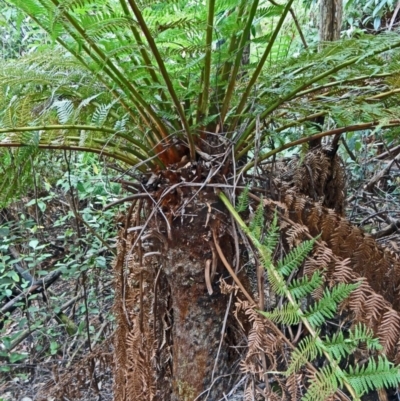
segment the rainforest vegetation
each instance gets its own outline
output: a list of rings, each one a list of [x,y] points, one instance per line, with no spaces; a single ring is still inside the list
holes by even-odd
[[[145,401],[362,400],[400,400],[400,4],[390,0],[99,0],[0,0],[0,401],[85,400]]]

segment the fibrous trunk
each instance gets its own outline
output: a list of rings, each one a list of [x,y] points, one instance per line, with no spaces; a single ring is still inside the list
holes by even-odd
[[[116,340],[117,367],[115,381],[115,400],[153,400],[172,401],[215,400],[221,398],[226,381],[224,375],[230,372],[228,337],[221,332],[228,303],[228,296],[221,294],[217,280],[222,272],[220,266],[212,282],[212,295],[208,291],[205,280],[205,268],[216,264],[216,257],[212,250],[212,229],[221,239],[221,245],[228,258],[233,258],[230,237],[224,234],[226,229],[222,220],[229,221],[228,216],[221,212],[215,194],[211,192],[199,194],[194,201],[185,205],[178,218],[174,218],[165,207],[163,213],[153,213],[153,219],[141,218],[139,210],[132,214],[120,241],[116,271],[117,287],[115,310],[119,325]],[[191,195],[191,191],[184,196],[190,199]]]

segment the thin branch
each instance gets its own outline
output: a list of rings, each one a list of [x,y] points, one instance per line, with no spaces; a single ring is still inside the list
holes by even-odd
[[[150,197],[150,195],[146,193],[141,193],[139,194],[135,194],[115,201],[110,203],[103,207],[103,209],[104,211],[109,209],[119,204],[131,201],[137,199],[141,199]]]
[[[248,293],[230,265],[226,259],[218,243],[216,234],[214,230],[212,230],[214,243],[219,256],[224,265],[232,277],[235,282],[239,287],[243,293],[250,303],[252,305],[256,305],[255,301],[252,298]]]
[[[113,158],[121,161],[133,166],[140,163],[137,159],[129,158],[117,151],[113,153],[102,149],[98,149],[94,148],[77,146],[73,145],[53,145],[40,143],[36,146],[41,149],[62,150],[72,150],[76,151],[94,153]],[[0,147],[10,148],[15,147],[24,147],[29,145],[24,143],[10,142],[0,142]],[[147,170],[144,166],[139,166],[138,169],[144,172]]]
[[[0,319],[2,319],[5,313],[13,311],[17,307],[16,304],[26,298],[30,295],[40,292],[47,288],[52,284],[60,277],[62,273],[60,269],[58,269],[48,274],[44,277],[40,279],[35,281],[31,286],[4,305],[0,310]]]

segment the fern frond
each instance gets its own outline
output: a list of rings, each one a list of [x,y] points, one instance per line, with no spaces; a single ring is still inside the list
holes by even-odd
[[[249,203],[249,197],[250,185],[248,184],[243,190],[238,197],[238,199],[236,207],[236,211],[239,213],[243,212],[246,210],[247,210]]]
[[[357,324],[353,329],[349,331],[347,338],[345,338],[344,332],[340,331],[334,334],[330,337],[325,338],[323,342],[325,348],[335,359],[338,363],[342,359],[353,353],[361,343],[365,344],[368,349],[378,350],[382,349],[378,338],[374,338],[372,330],[367,327],[363,324]]]
[[[329,397],[335,393],[337,389],[343,385],[343,379],[339,373],[338,375],[338,370],[329,365],[320,369],[315,375],[311,381],[311,384],[308,389],[306,394],[302,397],[302,401],[326,401]]]
[[[252,217],[249,224],[249,229],[252,235],[259,241],[261,240],[262,233],[264,228],[264,207],[263,202],[261,197],[261,201],[257,207],[256,211]]]
[[[326,319],[333,318],[336,313],[338,304],[348,297],[353,290],[357,288],[358,284],[346,284],[342,283],[337,285],[330,290],[326,289],[322,298],[308,309],[304,314],[305,317],[308,321],[314,328],[320,326],[324,323]]]
[[[315,243],[316,239],[310,239],[312,240],[305,241],[301,244],[291,250],[289,254],[285,256],[283,260],[278,261],[277,266],[277,270],[284,276],[290,276],[291,272],[300,266],[307,256],[311,251]]]
[[[280,323],[288,325],[297,325],[300,321],[299,310],[299,306],[290,304],[285,304],[280,308],[276,308],[271,312],[259,311],[262,315],[271,320],[277,323]]]
[[[280,229],[278,223],[278,215],[276,210],[275,210],[273,218],[263,240],[263,246],[265,246],[269,251],[272,254],[276,247],[279,239],[280,233]]]
[[[347,339],[346,340],[342,331],[339,332],[335,333],[330,339],[329,337],[324,340],[324,348],[334,357],[336,361],[340,361],[340,360],[353,352],[356,348],[357,342]]]
[[[323,281],[322,275],[319,271],[315,271],[311,278],[305,276],[299,279],[292,280],[288,287],[288,290],[295,300],[299,300],[301,298],[305,297],[310,294],[316,289],[322,285]]]
[[[365,343],[368,349],[373,350],[380,350],[383,348],[379,341],[379,338],[375,338],[372,329],[361,323],[358,323],[349,333],[349,340],[353,341],[357,343]]]
[[[311,362],[318,356],[322,355],[322,351],[321,347],[319,343],[320,341],[318,337],[307,336],[299,342],[296,348],[291,355],[291,360],[288,368],[285,374],[288,377],[293,374],[299,371],[302,366],[309,362]]]
[[[400,383],[400,372],[399,368],[394,366],[385,356],[378,356],[378,362],[371,358],[367,364],[362,366],[356,366],[354,369],[351,365],[346,373],[346,378],[354,388],[358,395],[364,394],[371,390],[383,388],[397,387]]]

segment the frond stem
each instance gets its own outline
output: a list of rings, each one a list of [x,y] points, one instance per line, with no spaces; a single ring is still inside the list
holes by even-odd
[[[195,160],[196,156],[195,146],[194,139],[189,126],[181,103],[178,98],[165,65],[152,35],[135,1],[133,0],[127,0],[132,10],[135,15],[144,35],[157,62],[158,66],[166,84],[171,97],[175,105],[177,111],[180,117],[189,144],[190,156],[192,160]]]
[[[294,0],[289,0],[284,9],[271,37],[265,50],[244,92],[241,96],[241,100],[235,112],[236,116],[229,129],[228,130],[228,137],[231,138],[238,123],[240,119],[240,115],[247,104],[249,95],[261,72],[274,44],[289,11]]]
[[[357,124],[323,132],[305,137],[299,139],[288,143],[283,145],[278,148],[274,149],[267,153],[258,157],[258,163],[268,158],[285,150],[304,143],[317,139],[347,132],[352,132],[361,130],[370,129],[379,126],[383,129],[387,128],[400,126],[400,120],[392,120],[385,124],[381,124],[378,122],[363,123]],[[251,161],[240,170],[240,173],[244,173],[254,166],[254,161]]]
[[[222,107],[220,115],[221,127],[223,126],[225,118],[227,114],[232,96],[237,84],[237,76],[240,66],[244,49],[250,33],[251,26],[257,10],[259,2],[259,0],[254,0],[252,4],[251,8],[248,14],[248,18],[244,29],[240,39],[236,56],[235,62],[234,62],[224,100],[223,99]]]
[[[266,117],[277,108],[284,103],[289,100],[296,97],[299,92],[316,82],[357,62],[362,59],[366,59],[366,56],[356,56],[322,73],[317,75],[313,78],[302,84],[287,94],[281,97],[260,114],[260,119],[264,119]],[[241,134],[237,140],[235,147],[235,150],[238,150],[246,139],[248,138],[255,128],[256,123],[255,118],[249,125],[242,135]],[[398,41],[379,49],[369,52],[368,56],[373,56],[395,48],[400,47],[400,41]]]
[[[203,88],[201,100],[200,111],[200,118],[206,117],[208,107],[209,91],[210,82],[211,66],[211,57],[213,30],[214,15],[215,5],[215,0],[208,0],[208,13],[206,35],[206,49],[204,66],[203,83]]]
[[[37,147],[41,149],[58,150],[70,150],[82,152],[94,153],[110,157],[121,161],[131,166],[133,166],[139,163],[139,161],[135,159],[126,157],[118,152],[112,153],[107,151],[103,149],[99,149],[87,147],[83,147],[71,145],[55,145],[39,143]],[[0,142],[0,147],[8,148],[17,147],[24,147],[29,145],[19,142]],[[145,166],[141,166],[137,168],[143,172],[147,172]]]

